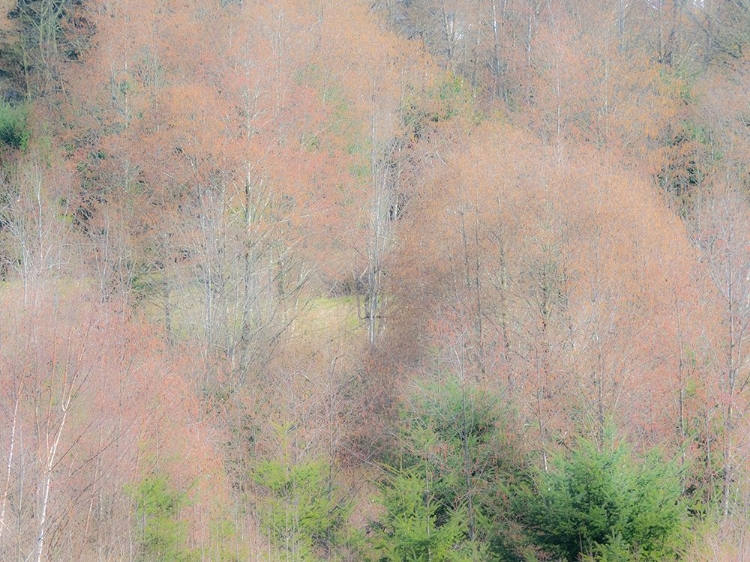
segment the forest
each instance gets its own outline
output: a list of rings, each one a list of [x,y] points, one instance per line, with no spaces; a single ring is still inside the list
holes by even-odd
[[[0,559],[11,562],[354,562],[735,561],[750,559],[750,0],[0,0]]]

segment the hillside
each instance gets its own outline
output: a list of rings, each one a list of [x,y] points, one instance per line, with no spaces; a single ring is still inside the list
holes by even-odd
[[[0,6],[0,237],[0,456],[0,560],[305,561],[738,560],[747,555],[750,499],[750,137],[748,133],[750,6],[739,2],[447,0],[271,0],[13,0]]]

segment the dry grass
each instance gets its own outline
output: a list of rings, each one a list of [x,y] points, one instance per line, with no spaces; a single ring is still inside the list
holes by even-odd
[[[17,28],[17,20],[13,20],[8,17],[8,13],[15,7],[16,0],[0,0],[0,32],[14,32]]]

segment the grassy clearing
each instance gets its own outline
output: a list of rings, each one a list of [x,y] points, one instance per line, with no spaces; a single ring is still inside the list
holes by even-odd
[[[362,323],[358,316],[357,300],[355,296],[331,297],[322,297],[318,296],[300,300],[294,310],[288,310],[286,315],[279,313],[277,319],[280,323],[283,317],[288,318],[287,336],[308,348],[316,348],[335,340],[353,341],[361,332]],[[194,336],[203,337],[205,327],[205,294],[202,287],[195,285],[190,285],[170,290],[169,301],[172,338],[183,340]],[[154,292],[140,304],[145,317],[154,323],[165,325],[165,305],[162,295]],[[238,323],[228,327],[234,332],[239,331],[240,306],[223,311],[227,322]]]
[[[36,280],[25,286],[22,279],[16,278],[0,281],[0,302],[7,302],[11,310],[14,305],[23,304],[25,299],[27,304],[32,303],[35,299],[43,298],[53,303],[57,301],[66,302],[76,301],[81,303],[85,302],[89,303],[96,302],[96,297],[92,287],[92,282],[87,279],[74,279],[64,277],[60,278],[52,278],[41,281]]]
[[[341,297],[316,297],[308,300],[301,313],[294,322],[293,329],[294,335],[322,343],[334,339],[348,339],[355,338],[361,331],[361,323],[358,317],[356,296],[343,296]]]

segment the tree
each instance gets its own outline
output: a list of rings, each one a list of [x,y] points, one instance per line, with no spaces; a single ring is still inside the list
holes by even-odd
[[[501,556],[497,549],[506,548],[511,541],[505,515],[508,507],[502,499],[518,475],[520,463],[516,442],[505,434],[509,423],[497,398],[472,382],[464,373],[456,376],[433,373],[431,382],[422,382],[407,397],[402,406],[398,448],[387,459],[386,471],[381,488],[386,515],[378,520],[377,526],[384,535],[379,540],[394,542],[393,550],[387,550],[393,560],[422,560],[442,549],[453,549],[459,559],[476,560],[494,559]]]
[[[541,548],[572,562],[583,556],[592,556],[602,560],[659,560],[676,559],[686,518],[686,505],[682,499],[679,473],[675,463],[666,462],[654,452],[642,461],[636,461],[627,445],[615,442],[611,430],[602,449],[592,442],[581,439],[569,455],[556,457],[549,472],[539,471],[534,479],[534,485],[517,495],[516,512]]]
[[[718,292],[718,305],[721,316],[721,331],[718,336],[715,364],[720,380],[718,401],[723,413],[723,441],[722,512],[726,518],[731,511],[732,493],[737,470],[736,451],[736,430],[738,423],[746,414],[747,405],[746,390],[750,381],[746,368],[748,357],[747,343],[750,324],[750,257],[748,253],[748,234],[750,230],[750,218],[746,198],[737,188],[730,188],[706,199],[703,205],[696,237],[703,252],[708,272]]]
[[[329,463],[323,459],[305,461],[291,465],[274,461],[261,461],[254,469],[252,477],[262,490],[258,510],[259,517],[273,545],[291,560],[312,561],[330,556],[347,541],[346,525],[351,507],[346,498],[334,485]]]
[[[386,481],[383,487],[381,500],[387,512],[378,524],[379,538],[375,546],[383,553],[381,560],[392,562],[425,562],[429,561],[444,562],[452,561],[461,562],[472,560],[469,549],[462,545],[465,531],[465,514],[462,509],[454,510],[442,517],[442,523],[437,523],[437,510],[443,508],[435,499],[429,479],[429,474],[423,475],[418,467],[407,471],[402,471]]]
[[[178,519],[180,508],[184,501],[183,497],[177,492],[172,489],[168,480],[163,474],[147,475],[131,492],[136,508],[137,526],[141,551],[144,560],[149,560],[169,562],[187,562],[198,558],[185,549],[186,531],[184,523]]]

